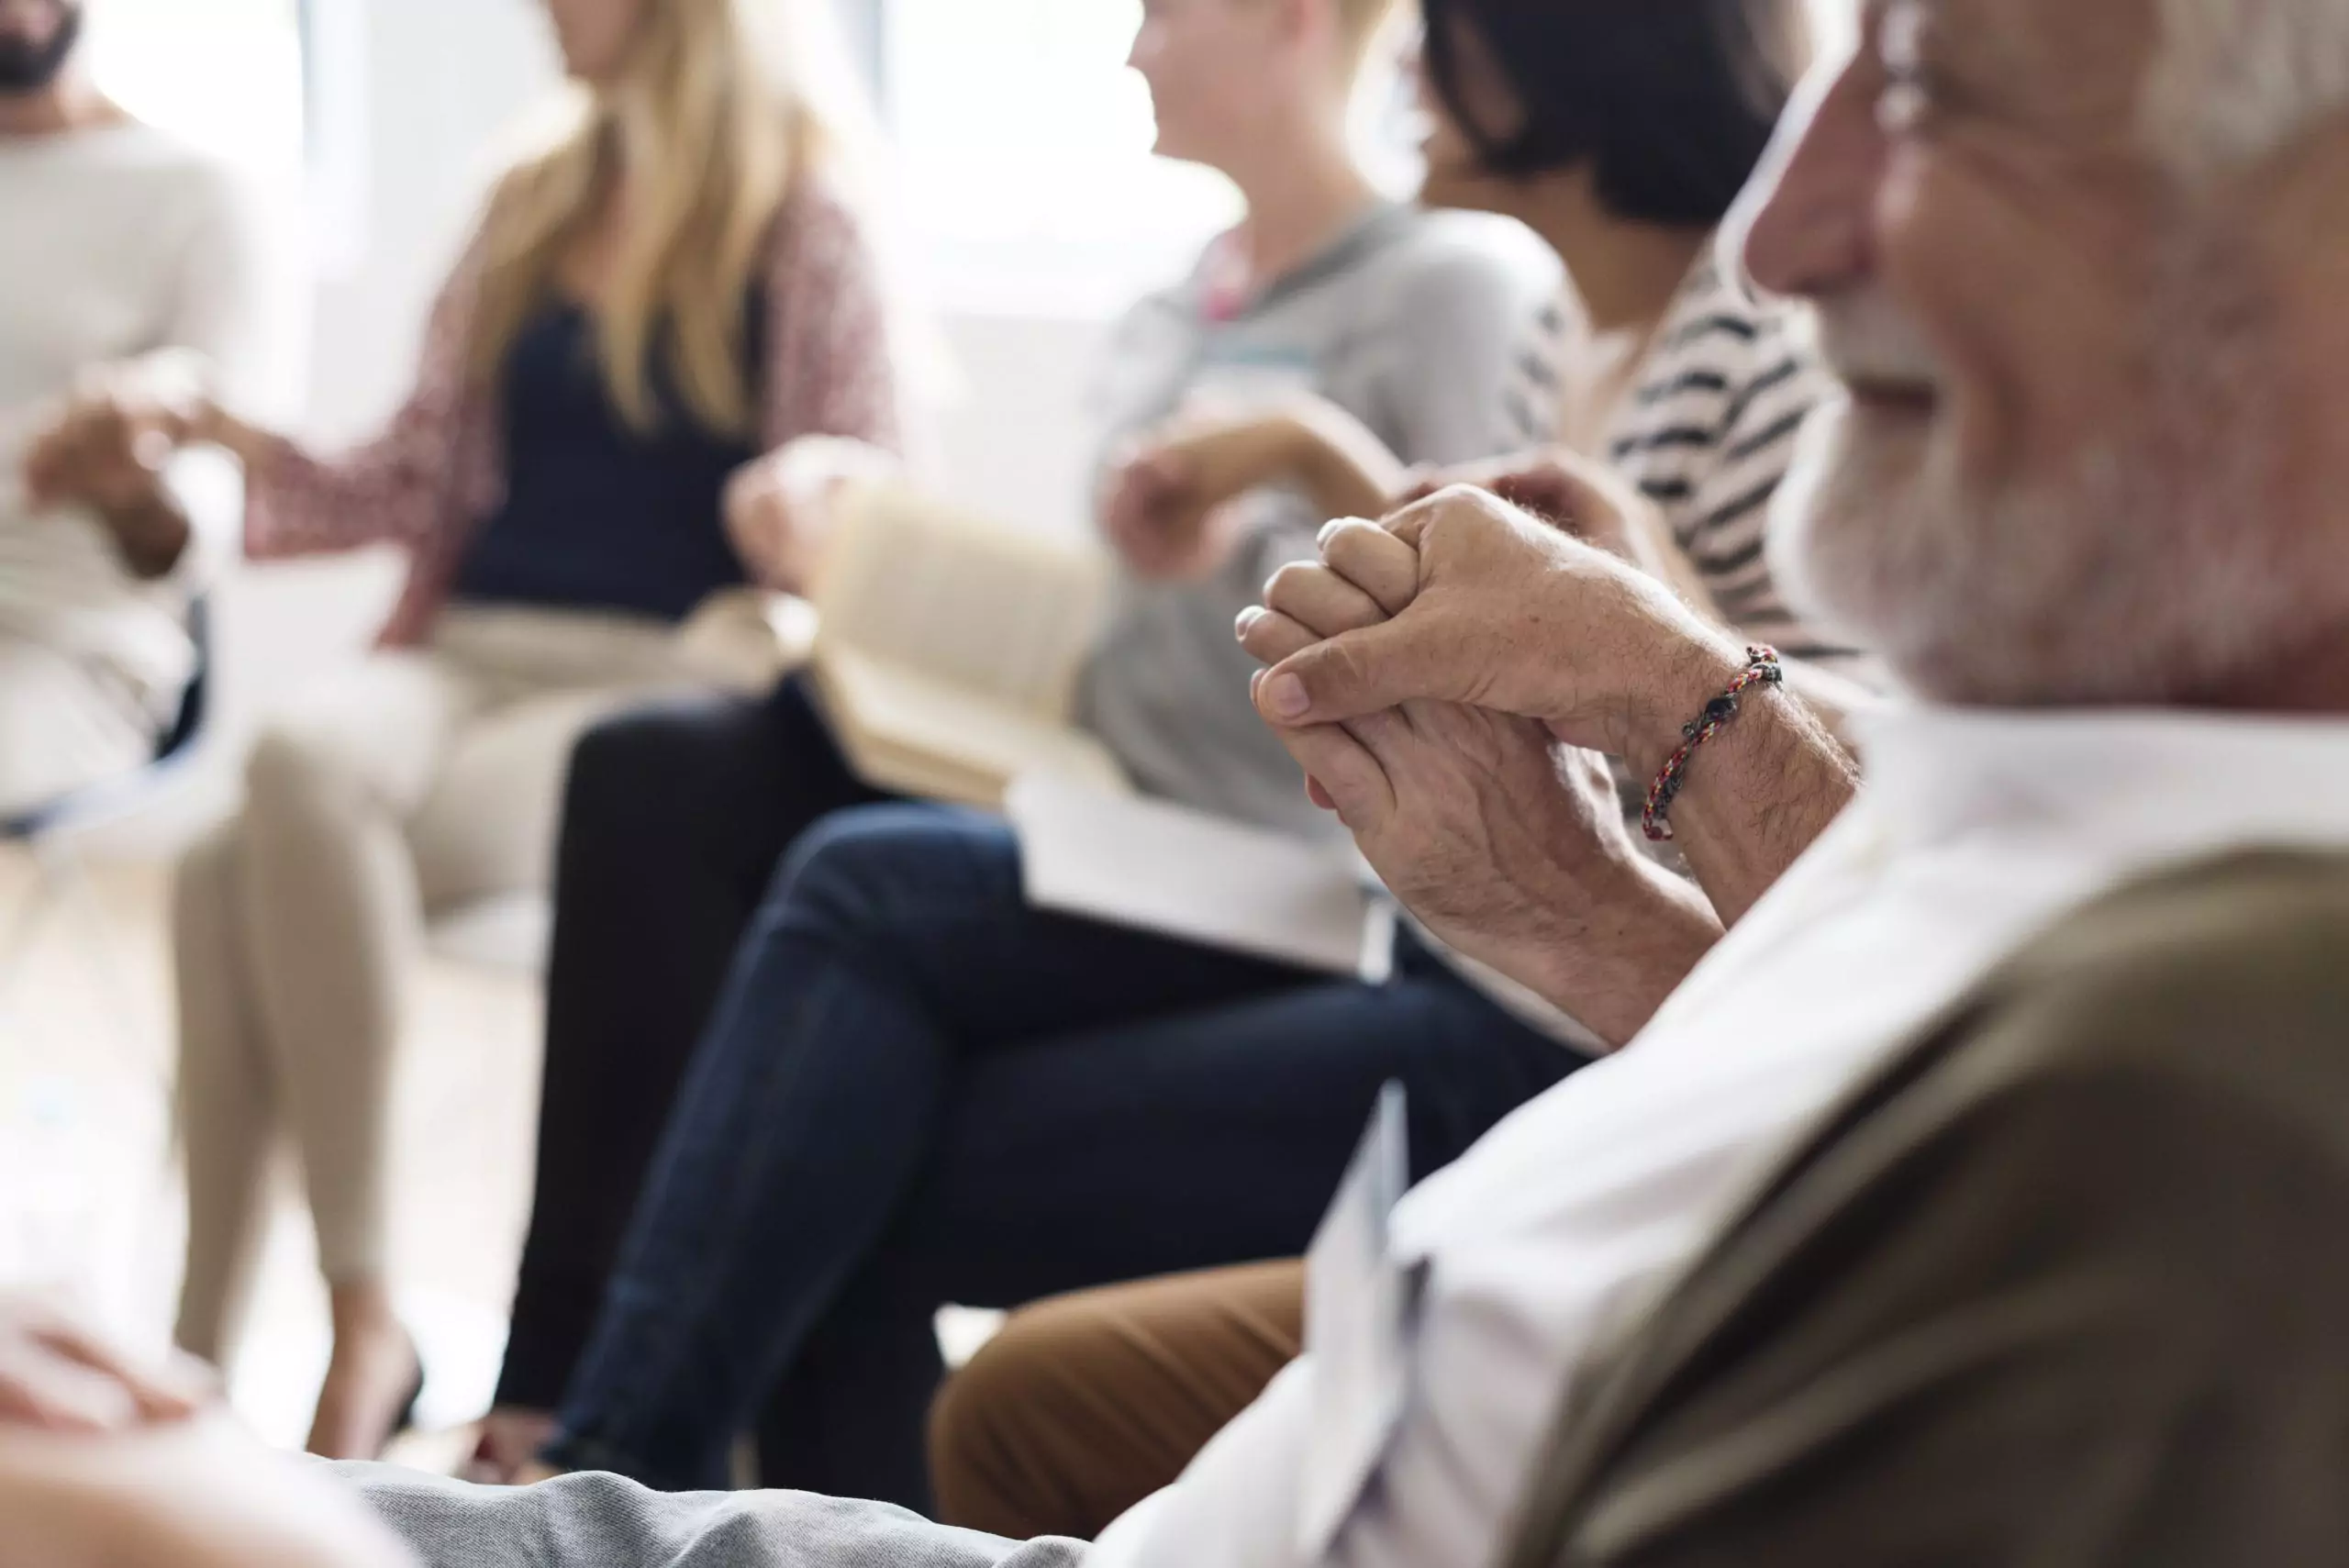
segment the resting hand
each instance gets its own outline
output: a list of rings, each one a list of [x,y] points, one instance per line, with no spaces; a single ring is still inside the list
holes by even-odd
[[[1160,430],[1143,440],[1113,467],[1105,488],[1101,515],[1104,533],[1136,574],[1149,580],[1193,582],[1207,579],[1230,561],[1239,539],[1241,518],[1236,504],[1247,493],[1280,474],[1285,463],[1283,433],[1273,421],[1247,420],[1232,422],[1184,422]]]
[[[763,586],[791,592],[806,592],[824,540],[830,536],[840,493],[852,483],[896,476],[903,473],[899,459],[882,449],[846,437],[802,437],[736,471],[728,483],[722,508],[729,538],[749,573]]]
[[[1542,723],[1457,702],[1419,698],[1341,724],[1275,729],[1309,776],[1316,799],[1337,812],[1391,892],[1442,940],[1561,1005],[1609,1043],[1626,1042],[1720,933],[1702,897],[1640,856],[1624,828],[1607,766],[1596,756],[1558,745]],[[1289,567],[1267,586],[1267,607],[1242,618],[1242,639],[1260,658],[1276,662],[1329,637],[1356,633],[1408,612],[1417,593],[1416,552],[1394,535],[1364,523],[1338,523],[1322,536],[1327,567]]]
[[[144,1367],[54,1312],[28,1301],[0,1301],[0,1427],[34,1428],[60,1433],[99,1433],[186,1419],[217,1395],[211,1373],[187,1358],[176,1358],[158,1367]]]

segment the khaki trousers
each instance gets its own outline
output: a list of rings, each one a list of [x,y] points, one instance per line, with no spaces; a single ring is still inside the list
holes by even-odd
[[[685,682],[669,628],[632,618],[585,614],[460,607],[448,613],[429,648],[382,653],[318,683],[262,733],[248,763],[244,810],[195,850],[182,866],[172,916],[180,1014],[180,1108],[187,1146],[190,1227],[177,1340],[187,1350],[218,1362],[231,1348],[262,1233],[264,1178],[272,1151],[288,1137],[300,1157],[324,1274],[333,1284],[384,1276],[388,1114],[404,980],[428,918],[491,897],[547,885],[569,752],[581,731],[618,706]]]
[[[932,1409],[930,1440],[933,1488],[941,1521],[1021,1540],[1053,1535],[1089,1540],[1134,1504],[1174,1481],[1213,1436],[1253,1401],[1303,1347],[1303,1262],[1285,1260],[1078,1293],[1025,1307],[944,1387]]]

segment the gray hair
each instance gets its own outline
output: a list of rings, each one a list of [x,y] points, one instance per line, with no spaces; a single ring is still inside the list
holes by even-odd
[[[2160,52],[2145,83],[2142,107],[2146,138],[2161,159],[2189,183],[2199,185],[2248,169],[2282,150],[2324,117],[2349,106],[2349,6],[2339,0],[2155,0],[2162,33]]]

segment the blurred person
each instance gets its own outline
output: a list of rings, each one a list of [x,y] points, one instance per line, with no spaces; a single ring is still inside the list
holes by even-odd
[[[267,229],[252,195],[217,161],[129,115],[92,83],[80,45],[86,10],[80,0],[0,0],[0,210],[10,215],[0,229],[0,820],[150,762],[195,666],[184,624],[188,595],[231,549],[239,495],[233,464],[216,450],[168,456],[168,443],[135,448],[113,413],[120,404],[158,405],[188,396],[205,377],[225,402],[251,406],[283,399],[288,332],[269,282]]]
[[[1627,565],[1480,493],[1447,490],[1378,527],[1335,529],[1322,587],[1368,595],[1385,618],[1258,620],[1259,703],[1373,862],[1431,922],[1547,988],[1596,963],[1635,968],[1677,909],[1589,804],[1555,786],[1557,743],[1680,767],[1663,815],[1738,921],[1625,1051],[1554,1088],[1395,1207],[1365,1289],[1405,1271],[1424,1279],[1415,1313],[1384,1355],[1315,1345],[1166,1489],[1119,1518],[1080,1559],[1093,1568],[1186,1564],[1527,1562],[2332,1562],[2342,1555],[2338,1270],[2305,1268],[2341,1218],[2338,859],[2349,846],[2349,564],[2341,532],[2344,228],[2337,195],[2349,165],[2348,16],[2328,0],[1867,0],[1861,50],[1812,80],[1762,183],[1742,251],[1758,285],[1810,300],[1847,396],[1812,439],[1781,553],[1798,603],[1887,654],[1914,700],[1859,723],[1867,785],[1783,684],[1736,681],[1765,663]],[[409,1535],[496,1517],[513,1541],[555,1521],[611,1544],[733,1524],[751,1562],[852,1562],[838,1541],[950,1563],[1068,1561],[1067,1548],[959,1534],[823,1499],[652,1498],[613,1478],[488,1497],[380,1477],[369,1489]],[[1614,940],[1569,947],[1544,940],[1542,915],[1580,906],[1598,875],[1613,879]],[[1537,1496],[1529,1485],[1562,1396],[1571,1411]],[[1315,1419],[1401,1388],[1380,1419]]]
[[[753,548],[760,478],[801,437],[895,442],[898,417],[881,286],[848,186],[836,101],[852,89],[800,13],[751,0],[548,0],[573,88],[550,138],[506,172],[432,313],[416,387],[381,437],[346,455],[325,459],[213,402],[185,429],[239,455],[248,476],[248,550],[273,558],[394,541],[409,553],[407,583],[374,657],[302,696],[255,744],[243,813],[195,851],[183,867],[174,914],[191,1222],[178,1342],[216,1362],[230,1353],[266,1216],[264,1176],[282,1131],[298,1149],[333,1310],[334,1345],[308,1445],[325,1456],[378,1453],[422,1383],[417,1350],[395,1316],[387,1251],[389,1124],[404,978],[421,916],[545,884],[570,742],[593,719],[651,691],[702,682],[693,629],[701,606],[765,575]]]
[[[28,1300],[0,1300],[0,1568],[395,1568],[413,1562],[382,1527],[319,1475],[263,1451],[213,1410],[217,1388],[200,1365],[184,1361],[145,1366],[58,1313]]]
[[[625,1467],[670,1485],[724,1484],[729,1445],[765,1405],[759,1451],[769,1480],[922,1503],[922,1415],[941,1369],[930,1321],[942,1300],[1010,1302],[1080,1283],[1296,1248],[1385,1075],[1425,1077],[1415,1156],[1430,1169],[1581,1060],[1434,963],[1406,954],[1391,1027],[1375,1037],[1352,1026],[1373,995],[1288,968],[1034,912],[1022,903],[1009,830],[974,816],[903,804],[809,828],[838,809],[883,800],[850,775],[796,682],[765,706],[673,708],[615,722],[582,743],[566,808],[538,1194],[487,1473],[527,1461],[558,1399],[568,1411],[558,1462]],[[1109,474],[1125,439],[1189,403],[1319,395],[1413,461],[1454,463],[1516,449],[1532,433],[1507,406],[1512,368],[1533,347],[1558,275],[1528,238],[1479,218],[1426,214],[1379,196],[1349,146],[1346,114],[1385,0],[1152,0],[1131,51],[1158,111],[1159,154],[1218,168],[1239,186],[1248,212],[1178,285],[1137,304],[1113,334],[1101,377],[1103,526],[1126,567],[1108,629],[1084,675],[1079,715],[1146,793],[1277,830],[1326,835],[1286,755],[1253,718],[1230,622],[1271,570],[1310,553],[1320,517],[1297,495],[1272,489],[1240,497],[1212,530],[1140,540],[1120,528]],[[1069,1123],[1090,1125],[1103,1157],[1093,1181],[1029,1152]],[[675,1148],[640,1208],[639,1260],[613,1281],[623,1232],[673,1100]],[[976,1155],[985,1178],[959,1184],[955,1219],[921,1199],[923,1172]],[[896,929],[913,874],[937,878],[936,922],[903,943]],[[677,1100],[697,1031],[707,1028],[702,1070]],[[1167,1170],[1196,1171],[1204,1186],[1175,1202]]]

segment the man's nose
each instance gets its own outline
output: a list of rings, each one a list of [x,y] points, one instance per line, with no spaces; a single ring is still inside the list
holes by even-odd
[[[1816,297],[1834,293],[1865,276],[1870,265],[1870,217],[1884,161],[1885,139],[1876,114],[1875,67],[1862,58],[1816,72],[1790,107],[1753,185],[1752,205],[1742,217],[1742,258],[1748,276],[1763,290],[1786,297]]]

